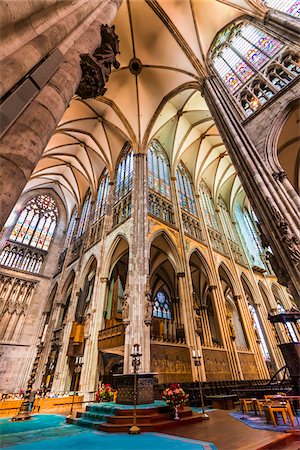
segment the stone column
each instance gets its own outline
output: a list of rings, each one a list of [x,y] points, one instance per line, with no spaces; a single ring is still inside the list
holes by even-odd
[[[194,381],[198,379],[198,371],[194,364],[192,356],[192,349],[199,349],[203,362],[200,368],[202,381],[206,381],[206,377],[203,357],[200,337],[195,333],[196,327],[196,323],[195,312],[193,308],[193,289],[188,256],[186,248],[186,243],[178,194],[176,182],[176,176],[173,177],[171,177],[171,190],[176,224],[179,230],[179,237],[181,252],[181,260],[182,268],[178,274],[178,284],[180,301],[180,305],[179,305],[184,326],[186,343],[190,351],[191,369]]]
[[[80,54],[85,53],[92,53],[100,44],[100,24],[112,23],[121,0],[110,0],[100,4],[98,17],[74,44],[72,48],[65,54],[64,59],[54,74],[3,137],[0,147],[0,203],[1,207],[0,228],[1,230],[10,212],[20,195],[35,166],[39,160],[44,149],[75,93],[81,79]]]
[[[124,373],[132,373],[131,355],[133,347],[136,343],[140,345],[140,351],[142,354],[140,372],[145,373],[150,372],[150,327],[145,324],[146,316],[147,298],[146,294],[148,287],[149,261],[148,238],[148,190],[147,167],[147,158],[145,153],[134,153],[134,169],[132,195],[132,217],[133,219],[131,241],[131,247],[129,250],[129,260],[127,280],[128,280],[128,294],[129,314],[128,318],[129,322],[125,331],[124,360]]]
[[[300,25],[299,20],[292,16],[281,12],[274,9],[270,9],[266,14],[264,20],[265,25],[275,29],[273,30],[279,32],[282,37],[282,32],[284,35],[292,33],[296,43],[299,37],[300,29]]]
[[[267,235],[266,239],[272,248],[274,256],[271,255],[273,268],[280,282],[288,286],[296,300],[300,303],[300,224],[300,216],[295,217],[295,206],[292,199],[288,202],[286,196],[278,189],[277,182],[268,171],[261,157],[245,131],[238,113],[231,103],[230,94],[225,92],[216,77],[211,77],[204,80],[203,85],[203,94],[212,114],[249,199],[262,224],[263,232]]]

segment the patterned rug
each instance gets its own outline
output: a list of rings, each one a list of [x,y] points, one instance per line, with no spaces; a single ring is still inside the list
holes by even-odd
[[[257,429],[280,432],[284,432],[291,429],[300,430],[299,423],[300,425],[300,416],[295,417],[295,425],[293,428],[290,423],[284,424],[280,413],[278,416],[278,424],[275,428],[271,423],[267,423],[265,416],[255,415],[255,413],[251,412],[247,415],[237,411],[229,413],[229,415],[251,427]]]

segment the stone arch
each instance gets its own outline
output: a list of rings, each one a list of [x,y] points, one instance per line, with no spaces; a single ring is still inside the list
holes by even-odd
[[[270,302],[270,295],[267,290],[266,286],[260,280],[258,283],[258,287],[260,291],[262,298],[266,307],[268,314],[273,309]]]
[[[153,243],[157,238],[161,236],[166,242],[169,246],[172,252],[173,259],[171,259],[173,267],[175,271],[180,272],[182,268],[182,263],[179,252],[178,247],[177,247],[173,237],[167,231],[163,229],[159,229],[153,233],[150,239],[148,244],[149,252],[150,254],[151,247]]]
[[[297,133],[297,125],[296,127],[292,127],[294,118],[296,121],[296,116],[299,115],[299,98],[292,100],[291,102],[290,100],[280,112],[272,123],[267,136],[265,146],[264,145],[265,158],[269,163],[274,172],[279,174],[284,172],[288,174],[288,180],[295,190],[299,193],[299,188],[300,182],[299,173],[296,175],[297,165],[299,168],[300,160],[300,152],[299,148],[294,162],[295,166],[294,171],[294,179],[291,180],[291,175],[293,168],[287,166],[287,160],[284,164],[277,152],[285,145],[293,145],[293,151],[296,150],[297,143],[300,139]],[[290,120],[291,126],[295,131],[295,135],[287,142],[283,142],[286,140],[284,134]],[[286,134],[290,136],[290,132]]]
[[[191,249],[188,255],[189,261],[190,259],[194,253],[196,253],[202,264],[205,270],[205,272],[210,283],[212,285],[214,281],[213,276],[213,274],[208,262],[202,251],[197,247]]]
[[[233,275],[228,267],[225,263],[226,262],[222,261],[219,266],[218,268],[218,272],[220,279],[221,277],[220,275],[222,274],[225,280],[231,288],[234,295],[237,295],[238,293],[239,292],[237,283]]]
[[[114,264],[113,263],[113,257],[116,250],[122,241],[124,241],[124,243],[127,247],[129,253],[130,251],[130,247],[128,239],[125,233],[121,233],[119,232],[116,236],[113,241],[110,245],[103,258],[104,262],[102,270],[102,276],[105,277],[109,277],[110,271],[111,273],[111,268]]]
[[[255,306],[256,303],[255,298],[255,293],[253,292],[254,288],[254,287],[244,272],[242,272],[241,277],[241,284],[242,282],[243,289],[246,295],[251,301],[252,306]]]

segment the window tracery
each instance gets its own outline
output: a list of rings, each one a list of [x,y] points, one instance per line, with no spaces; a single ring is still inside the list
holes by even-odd
[[[199,198],[200,202],[200,204],[204,213],[204,216],[206,223],[214,229],[218,231],[220,230],[220,228],[217,215],[210,192],[207,186],[204,181],[201,181],[200,186],[200,192],[201,194]]]
[[[172,315],[169,298],[167,296],[165,292],[161,290],[159,290],[156,295],[154,300],[152,316],[154,317],[172,320]]]
[[[77,214],[77,210],[75,207],[72,213],[71,218],[72,219],[70,219],[66,235],[66,237],[64,245],[64,249],[67,249],[71,242],[72,237],[74,232],[76,221]]]
[[[134,154],[132,150],[131,150],[124,153],[118,165],[116,177],[115,194],[115,202],[113,220],[113,224],[114,226],[121,223],[128,218],[131,214],[131,193],[133,181],[133,160]]]
[[[0,265],[19,270],[35,273],[40,273],[45,256],[48,250],[56,227],[58,216],[58,211],[57,206],[53,198],[48,195],[39,195],[28,201],[20,214],[11,234],[0,255]]]
[[[275,38],[261,29],[247,21],[232,24],[218,34],[211,51],[211,59],[215,70],[229,91],[238,103],[246,116],[250,116],[279,91],[292,81],[299,75],[298,57],[281,41]]]
[[[105,170],[100,178],[99,183],[99,184],[95,206],[94,212],[93,223],[97,222],[99,220],[104,216],[106,209],[107,199],[109,187],[109,179],[107,170],[105,168]]]
[[[80,217],[75,239],[79,238],[85,233],[88,223],[89,216],[91,207],[91,192],[89,191],[86,196],[83,204]]]
[[[147,158],[148,166],[148,177],[149,189],[153,190],[159,194],[170,199],[171,198],[170,189],[170,181],[169,174],[168,161],[164,151],[158,142],[159,141],[153,140],[148,150],[148,160]]]
[[[58,210],[54,199],[48,195],[40,195],[28,201],[24,209],[23,209],[11,234],[9,240],[24,244],[24,245],[47,251],[49,247],[56,226],[58,215]]]
[[[180,161],[177,168],[176,173],[179,200],[181,208],[186,211],[194,215],[197,215],[196,210],[195,201],[193,191],[192,183],[188,171],[182,162]]]

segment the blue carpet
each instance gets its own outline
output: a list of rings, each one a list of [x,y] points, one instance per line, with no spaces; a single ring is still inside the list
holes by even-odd
[[[101,432],[87,431],[83,428],[70,425],[66,425],[64,416],[44,414],[34,415],[32,420],[21,422],[11,422],[7,419],[0,419],[0,447],[5,448],[9,447],[10,450],[86,450],[90,448],[103,448],[106,450],[153,450],[154,448],[168,450],[218,450],[214,445],[215,444],[156,433],[145,433],[135,436],[123,433],[115,434],[109,434]]]
[[[284,424],[280,413],[277,423],[279,424],[275,428],[271,423],[267,423],[265,416],[261,416],[257,415],[253,412],[251,412],[247,415],[240,412],[230,412],[229,415],[251,427],[257,429],[265,430],[269,431],[284,432],[287,430],[292,429],[298,430],[300,429],[295,416],[295,425],[296,426],[292,427],[287,418],[288,423]],[[298,417],[298,421],[300,424],[300,417]]]

